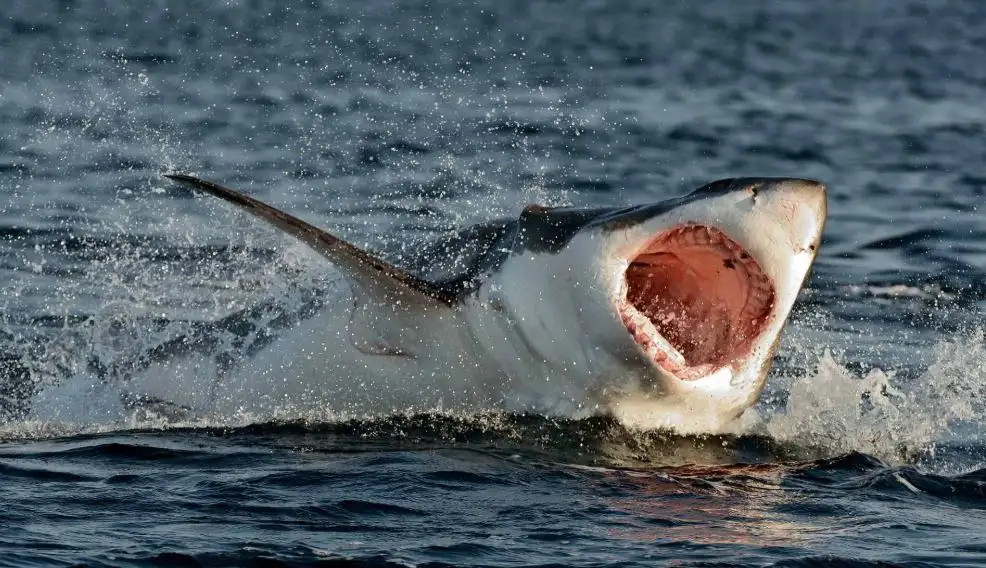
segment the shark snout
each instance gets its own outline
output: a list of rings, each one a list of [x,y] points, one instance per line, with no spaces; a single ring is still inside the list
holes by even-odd
[[[809,253],[812,257],[819,246],[826,216],[826,186],[819,181],[797,178],[764,178],[747,180],[742,190],[747,192],[752,205],[751,209],[756,222],[764,228],[770,226],[775,236],[785,235],[783,241],[775,244],[787,244],[785,248],[794,253]]]

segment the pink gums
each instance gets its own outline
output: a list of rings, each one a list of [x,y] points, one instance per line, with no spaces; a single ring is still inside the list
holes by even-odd
[[[676,227],[661,234],[633,258],[625,274],[625,296],[620,303],[621,319],[638,344],[662,367],[681,379],[699,378],[748,354],[755,339],[764,330],[774,302],[774,285],[757,262],[737,243],[715,227],[691,224]]]

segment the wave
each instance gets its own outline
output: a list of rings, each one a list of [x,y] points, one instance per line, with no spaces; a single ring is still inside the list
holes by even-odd
[[[458,452],[469,463],[484,459],[558,471],[618,477],[628,483],[649,486],[658,481],[674,483],[692,492],[755,491],[759,482],[775,486],[821,488],[905,496],[923,496],[958,504],[980,505],[986,494],[986,468],[980,467],[960,473],[927,472],[913,465],[890,465],[874,455],[854,451],[830,457],[809,457],[813,450],[762,436],[677,436],[670,432],[641,432],[626,429],[613,419],[556,420],[524,415],[487,415],[480,417],[454,417],[425,414],[316,424],[303,422],[253,424],[235,428],[182,425],[165,430],[130,430],[77,434],[38,444],[0,444],[0,479],[33,479],[38,481],[140,483],[140,468],[152,467],[152,473],[164,468],[206,469],[213,467],[255,469],[265,486],[292,487],[325,482],[325,471],[316,475],[304,468],[284,470],[273,460],[270,475],[259,465],[281,452],[372,457],[376,466],[408,459],[407,453]],[[484,486],[501,484],[499,479],[472,469],[449,469],[420,471],[424,485]],[[348,511],[365,515],[372,505],[349,502]],[[122,478],[117,472],[123,462],[141,466]]]
[[[934,461],[938,445],[961,442],[975,446],[981,445],[982,419],[986,402],[986,344],[983,331],[979,329],[937,343],[932,350],[933,359],[924,370],[911,377],[876,368],[856,373],[828,350],[824,351],[813,369],[806,373],[773,379],[785,393],[782,404],[764,404],[751,428],[759,428],[777,442],[825,448],[834,454],[856,451],[866,452],[893,462]]]
[[[819,348],[806,332],[796,330],[769,381],[770,388],[759,405],[736,420],[724,434],[685,437],[637,424],[628,426],[609,416],[586,419],[509,414],[495,409],[459,411],[408,408],[376,414],[348,414],[335,409],[276,408],[263,416],[240,413],[234,416],[190,415],[160,404],[126,405],[112,385],[139,364],[176,355],[175,349],[189,347],[188,342],[166,340],[177,331],[211,330],[191,322],[171,322],[148,327],[148,322],[136,317],[121,318],[115,309],[104,320],[88,321],[83,334],[46,345],[48,350],[34,351],[32,360],[7,359],[4,364],[0,440],[35,440],[128,431],[192,429],[278,437],[300,431],[361,439],[373,437],[495,444],[505,440],[540,440],[540,450],[582,448],[590,458],[628,464],[732,463],[816,459],[860,451],[891,464],[913,464],[943,472],[973,469],[982,457],[981,419],[986,399],[986,340],[981,329],[939,341],[921,370],[865,369],[824,348],[813,360],[809,353]],[[200,354],[220,365],[265,342],[267,328],[286,317],[274,307],[263,306],[247,313],[257,319],[216,331],[215,341],[193,341]],[[45,392],[64,385],[66,374],[72,374],[77,388],[71,396],[52,400],[67,407],[43,421],[26,419],[24,409]],[[307,309],[313,298],[296,294],[299,308]],[[801,368],[792,367],[792,354],[808,362]],[[93,354],[102,354],[111,364],[93,362]],[[157,331],[141,335],[136,329]]]

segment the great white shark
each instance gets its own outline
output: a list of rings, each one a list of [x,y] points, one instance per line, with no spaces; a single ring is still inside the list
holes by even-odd
[[[812,180],[791,178],[740,178],[715,181],[684,196],[655,203],[621,207],[580,208],[528,206],[517,219],[478,226],[425,251],[432,269],[406,270],[302,220],[234,190],[189,175],[167,174],[168,179],[229,202],[296,238],[327,258],[345,277],[345,285],[313,313],[286,327],[277,341],[214,384],[178,383],[154,373],[135,377],[129,388],[142,397],[211,412],[262,412],[274,409],[329,409],[346,416],[382,411],[500,409],[577,416],[611,414],[638,425],[671,427],[687,431],[716,431],[754,404],[764,386],[782,330],[818,250],[826,215],[825,185]]]

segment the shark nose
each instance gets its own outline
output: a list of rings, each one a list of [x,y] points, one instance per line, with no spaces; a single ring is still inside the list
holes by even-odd
[[[826,203],[826,186],[821,182],[812,179],[792,178],[782,178],[773,181],[771,189],[772,190],[784,195],[786,199],[824,214]]]
[[[799,194],[805,199],[813,199],[824,198],[826,187],[822,182],[810,179],[792,178],[788,178],[781,182],[784,191],[795,192]]]
[[[786,227],[796,240],[809,242],[813,251],[820,240],[826,216],[827,202],[825,184],[815,180],[796,178],[781,178],[762,184],[755,199],[764,198],[765,204]]]
[[[820,220],[825,218],[826,210],[826,185],[816,180],[792,178],[781,181],[778,185],[777,190],[784,195],[787,201],[795,203],[798,207],[808,209],[814,213]]]

